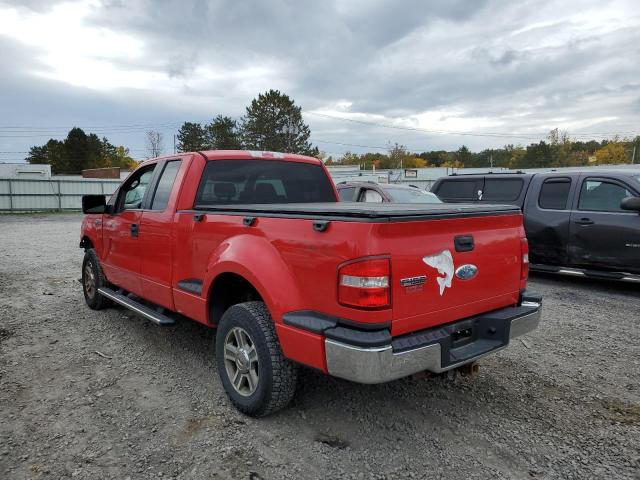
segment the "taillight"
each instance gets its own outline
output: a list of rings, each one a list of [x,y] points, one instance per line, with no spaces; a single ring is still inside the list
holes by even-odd
[[[523,237],[521,240],[521,253],[522,257],[521,264],[521,274],[520,278],[521,284],[521,290],[524,290],[526,287],[529,271],[529,248],[527,239]]]
[[[390,284],[390,263],[388,258],[373,258],[353,261],[340,267],[338,273],[338,302],[347,306],[368,309],[376,309],[389,307],[391,303]]]

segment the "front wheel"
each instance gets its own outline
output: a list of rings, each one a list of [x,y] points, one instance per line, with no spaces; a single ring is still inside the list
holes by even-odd
[[[298,367],[283,356],[268,309],[263,302],[252,301],[238,304],[231,307],[224,313],[217,330],[216,339],[216,359],[218,372],[226,392],[233,404],[242,412],[252,416],[265,416],[283,408],[290,402],[295,392]]]
[[[82,267],[82,279],[83,291],[86,303],[91,309],[98,310],[105,308],[109,301],[98,292],[99,288],[106,285],[106,280],[102,272],[99,261],[94,249],[86,249]]]

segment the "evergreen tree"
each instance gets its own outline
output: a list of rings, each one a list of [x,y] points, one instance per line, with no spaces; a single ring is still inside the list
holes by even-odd
[[[210,124],[205,125],[207,149],[242,149],[242,144],[236,121],[231,118],[226,116],[218,115]]]
[[[301,108],[296,106],[290,97],[276,90],[269,90],[252,101],[243,118],[241,127],[244,146],[249,149],[284,152],[311,155],[318,155],[318,147],[313,147],[309,141],[310,129],[303,121],[301,113]]]
[[[31,147],[27,160],[29,163],[36,164],[42,163],[51,165],[53,173],[79,173],[85,169],[109,167],[131,168],[137,164],[129,155],[129,151],[124,147],[115,147],[105,138],[100,139],[96,134],[87,135],[82,129],[75,127],[68,134],[66,139],[62,141],[51,139],[44,145]]]
[[[181,126],[177,135],[178,143],[178,151],[183,152],[198,151],[207,149],[206,132],[200,123],[186,122]]]

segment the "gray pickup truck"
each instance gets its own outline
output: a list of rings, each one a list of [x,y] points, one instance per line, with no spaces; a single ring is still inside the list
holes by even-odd
[[[584,169],[580,171],[554,171],[546,173],[521,173],[456,175],[440,178],[430,190],[446,203],[494,203],[518,205],[523,211],[525,228],[530,247],[531,269],[573,275],[640,282],[640,164],[638,169],[616,170]]]

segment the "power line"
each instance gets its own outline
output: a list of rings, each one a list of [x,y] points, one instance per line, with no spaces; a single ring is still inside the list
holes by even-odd
[[[403,126],[367,121],[348,118],[308,111],[303,111],[306,114],[364,125],[380,127],[401,130],[425,132],[426,133],[485,137],[509,138],[518,139],[532,139],[537,140],[548,135],[548,133],[533,133],[527,134],[492,132],[476,132],[428,129],[423,128]],[[597,132],[591,133],[577,133],[573,136],[580,137],[606,136],[625,135],[635,135],[635,132],[609,132],[607,133]]]
[[[378,146],[364,145],[347,143],[330,141],[322,140],[315,139],[314,142],[319,143],[323,143],[336,145],[347,146],[363,148],[367,148],[378,149],[388,150],[390,148],[387,146]]]
[[[149,128],[165,126],[172,126],[179,125],[183,122],[164,122],[162,123],[149,123],[139,124],[103,125],[99,126],[93,125],[82,127],[88,129],[100,129],[123,128]],[[79,129],[79,123],[71,126],[45,126],[41,127],[31,126],[22,126],[8,125],[0,126],[0,129],[16,129],[39,130],[60,130],[67,129],[67,130],[78,127]]]

